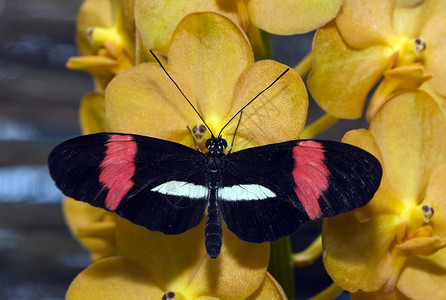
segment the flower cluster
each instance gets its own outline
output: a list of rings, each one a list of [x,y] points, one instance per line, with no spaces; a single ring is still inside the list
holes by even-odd
[[[168,72],[201,115],[213,132],[218,132],[236,112],[279,76],[287,67],[270,59],[269,34],[285,35],[298,34],[316,30],[311,54],[298,66],[288,72],[261,97],[244,110],[233,151],[256,146],[309,137],[326,129],[338,119],[354,119],[365,115],[370,128],[348,131],[342,141],[363,148],[379,159],[384,170],[381,185],[372,200],[363,208],[324,220],[321,236],[306,252],[291,256],[290,250],[270,252],[270,243],[254,244],[241,241],[223,225],[223,246],[218,259],[210,259],[203,246],[204,222],[183,234],[170,236],[135,225],[111,213],[68,198],[64,202],[64,213],[72,234],[90,251],[92,264],[75,278],[67,293],[67,299],[285,299],[294,295],[287,276],[294,258],[294,265],[308,263],[321,253],[327,271],[334,281],[332,288],[315,297],[323,300],[332,297],[330,291],[349,291],[353,299],[444,299],[446,292],[441,288],[446,282],[446,182],[446,60],[446,2],[441,0],[283,0],[196,0],[192,1],[110,0],[85,0],[79,11],[77,26],[77,40],[80,56],[70,58],[66,67],[91,73],[96,88],[83,98],[80,107],[80,123],[84,134],[109,131],[145,135],[204,149],[210,132],[192,135],[188,128],[198,127],[203,123],[151,55],[150,50],[156,52]],[[314,100],[327,114],[304,130],[308,105],[307,88]],[[222,137],[231,140],[238,122],[232,122]],[[272,275],[267,271],[268,265],[282,261],[282,267]],[[306,83],[300,78],[309,73]]]

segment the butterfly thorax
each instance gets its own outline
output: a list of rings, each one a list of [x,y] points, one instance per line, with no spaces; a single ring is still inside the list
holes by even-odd
[[[205,161],[207,168],[206,167],[207,173],[207,177],[209,188],[213,189],[217,189],[219,183],[221,179],[221,173],[225,165],[226,155],[224,152],[227,146],[226,140],[219,138],[211,138],[206,141],[206,146],[208,150],[205,155]]]

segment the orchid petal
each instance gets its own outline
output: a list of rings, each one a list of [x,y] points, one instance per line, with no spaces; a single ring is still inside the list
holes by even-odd
[[[446,81],[446,72],[444,67],[446,64],[446,13],[430,19],[423,29],[422,34],[427,46],[424,54],[426,70],[427,69],[433,72],[433,78],[431,83],[435,90],[443,96],[446,96],[446,85],[444,84]]]
[[[273,278],[271,274],[267,272],[264,280],[258,290],[248,298],[247,299],[247,300],[264,299],[287,299],[287,298],[282,288],[277,281]]]
[[[95,92],[91,92],[85,96],[82,100],[80,108],[80,122],[83,134],[88,134],[100,132],[105,132],[110,131],[107,119],[106,118],[104,102],[104,98],[103,94]]]
[[[268,32],[275,34],[286,35],[304,33],[318,28],[326,24],[336,16],[343,2],[342,0],[327,1],[323,0],[313,0],[309,1],[289,0],[276,1],[266,0],[249,0],[247,4],[250,18],[253,23],[258,27]]]
[[[187,15],[196,12],[204,11],[211,12],[216,12],[226,16],[236,23],[238,20],[237,7],[235,1],[202,0],[182,1],[171,0],[163,1],[135,0],[135,17],[137,26],[140,32],[141,37],[146,48],[155,50],[161,53],[166,54],[169,46],[169,42],[175,29],[180,21]]]
[[[368,222],[359,224],[352,213],[347,213],[331,218],[324,219],[322,232],[324,255],[323,253],[325,267],[328,273],[339,286],[353,293],[359,289],[366,291],[374,291],[380,288],[387,280],[391,273],[391,258],[388,252],[389,247],[394,239],[395,233],[399,220],[398,216],[386,215],[376,217]]]
[[[92,262],[118,253],[115,240],[115,224],[111,217],[110,213],[102,209],[94,207],[86,203],[77,201],[65,196],[63,204],[63,210],[66,223],[72,234],[82,245],[90,251],[90,255]]]
[[[97,262],[92,265],[77,276],[68,289],[66,296],[66,300],[77,299],[83,299],[87,300],[92,299],[143,299],[161,299],[164,293],[150,278],[141,268],[119,257],[110,257]]]
[[[237,141],[234,151],[248,147],[281,142],[293,139],[297,139],[304,126],[308,107],[308,97],[304,84],[298,75],[291,69],[286,66],[270,60],[266,60],[258,62],[246,70],[240,77],[235,88],[234,95],[234,102],[228,116],[232,116],[236,113],[245,105],[259,93],[273,82],[281,74],[288,69],[288,72],[243,111],[243,115],[237,133]],[[233,120],[228,129],[226,134],[227,138],[232,137],[237,122],[237,118]]]
[[[193,146],[192,139],[187,129],[187,125],[192,125],[192,127],[199,122],[199,118],[188,104],[182,97],[180,93],[162,70],[154,63],[147,63],[138,65],[126,71],[120,73],[111,81],[106,90],[105,98],[106,100],[105,104],[107,116],[112,131],[145,135],[178,142]],[[166,66],[169,73],[177,82],[182,88],[187,95],[190,90],[177,73]]]
[[[340,35],[334,23],[331,23],[320,29],[319,29],[315,37],[313,48],[314,60],[313,69],[307,81],[309,91],[316,101],[325,111],[334,116],[340,118],[357,118],[361,116],[363,109],[364,102],[369,91],[382,75],[391,54],[388,47],[378,46],[369,47],[363,50],[355,50],[346,45]]]
[[[390,46],[394,37],[392,25],[392,14],[394,7],[394,1],[370,0],[345,0],[342,8],[336,20],[336,23],[342,36],[349,46],[360,49],[376,45],[383,45]]]
[[[233,105],[233,95],[234,89],[240,75],[246,68],[254,63],[253,53],[246,38],[235,24],[223,16],[213,13],[195,13],[182,20],[175,31],[169,49],[169,66],[182,75],[193,92],[193,96],[197,102],[197,108],[213,131],[217,131],[222,128]]]
[[[407,263],[401,274],[397,284],[397,288],[408,297],[412,299],[446,299],[446,290],[438,287],[443,286],[446,281],[446,249],[442,249],[427,257],[421,256],[413,256]]]
[[[438,149],[446,149],[446,139],[444,135],[446,130],[444,118],[435,102],[428,94],[421,92],[413,92],[399,95],[395,97],[384,106],[387,109],[381,109],[375,117],[370,126],[370,130],[379,145],[383,158],[383,164],[396,196],[404,202],[416,204],[429,177],[427,172],[432,169],[434,165],[446,159],[446,153],[438,153]],[[432,140],[432,136],[437,137]]]

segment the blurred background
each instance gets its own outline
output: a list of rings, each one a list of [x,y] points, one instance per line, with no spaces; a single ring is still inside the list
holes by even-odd
[[[0,0],[0,299],[62,299],[69,284],[76,275],[90,264],[88,253],[73,239],[65,225],[61,211],[61,195],[49,177],[46,164],[48,154],[54,146],[64,140],[80,134],[78,122],[78,105],[82,96],[93,88],[89,74],[71,71],[65,68],[65,63],[69,57],[77,54],[74,37],[76,15],[82,0]],[[282,37],[272,37],[274,59],[293,67],[311,48],[312,33],[300,36]],[[330,283],[330,279],[323,271],[322,263],[318,261],[314,266],[296,271],[297,295],[302,298],[311,296]],[[294,250],[302,249],[318,232],[320,224],[316,222],[308,225],[293,238]],[[338,123],[332,130],[320,137],[339,140],[348,128],[364,127],[363,123],[346,122]],[[313,104],[310,108],[309,123],[323,113]]]
[[[71,72],[64,67],[67,58],[76,54],[76,49],[73,41],[76,15],[82,0],[0,0],[0,299],[62,299],[70,282],[89,262],[88,255],[71,236],[65,225],[61,211],[61,195],[55,187],[48,174],[46,162],[49,151],[60,141],[79,134],[77,107],[82,95],[92,88],[89,75],[78,72]]]

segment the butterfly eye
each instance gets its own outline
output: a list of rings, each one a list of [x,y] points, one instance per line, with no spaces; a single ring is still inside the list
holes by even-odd
[[[227,141],[223,139],[222,138],[221,142],[223,149],[223,150],[227,148]]]

